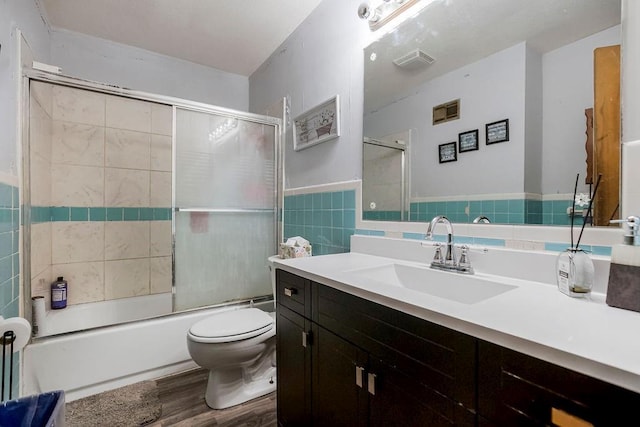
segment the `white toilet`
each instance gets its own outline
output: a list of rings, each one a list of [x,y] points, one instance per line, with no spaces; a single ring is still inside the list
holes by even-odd
[[[187,343],[189,352],[193,360],[200,366],[209,370],[208,382],[205,397],[206,404],[213,409],[227,408],[270,393],[276,390],[275,315],[256,308],[243,308],[212,315],[192,325],[187,334]],[[275,285],[275,277],[272,273],[272,285]]]

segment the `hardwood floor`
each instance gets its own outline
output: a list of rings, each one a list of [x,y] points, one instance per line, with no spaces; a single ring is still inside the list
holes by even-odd
[[[162,404],[162,412],[160,418],[150,425],[156,427],[175,426],[179,427],[222,426],[228,427],[235,426],[276,426],[276,398],[275,393],[223,410],[214,410],[209,408],[204,401],[204,396],[207,380],[207,370],[198,369],[156,380],[159,397]]]

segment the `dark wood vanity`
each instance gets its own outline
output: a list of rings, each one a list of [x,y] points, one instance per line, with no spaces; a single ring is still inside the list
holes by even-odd
[[[278,380],[277,401],[279,426],[430,426],[453,425],[470,426],[533,425],[585,426],[590,425],[639,425],[640,395],[616,386],[407,314],[391,308],[278,269],[277,274],[277,346]]]

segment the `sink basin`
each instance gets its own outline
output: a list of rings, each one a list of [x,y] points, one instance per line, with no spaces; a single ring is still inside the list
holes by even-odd
[[[395,263],[374,267],[352,270],[345,273],[367,279],[372,282],[409,289],[422,293],[466,304],[474,304],[517,288],[516,286],[501,283],[472,275],[465,275],[453,272],[447,272],[435,270],[425,267],[414,266]]]

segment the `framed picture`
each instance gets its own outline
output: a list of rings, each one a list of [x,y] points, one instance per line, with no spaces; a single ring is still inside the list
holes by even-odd
[[[458,150],[460,153],[477,150],[479,149],[478,138],[478,129],[460,133],[459,132],[458,139]]]
[[[487,124],[486,125],[486,144],[488,145],[502,142],[509,141],[509,122],[508,118],[503,120]]]
[[[299,151],[317,144],[337,138],[340,134],[340,119],[339,96],[337,95],[332,98],[303,113],[295,118],[293,124],[293,134],[294,150]]]
[[[448,162],[457,161],[456,141],[438,145],[439,155],[439,163],[444,163]]]

